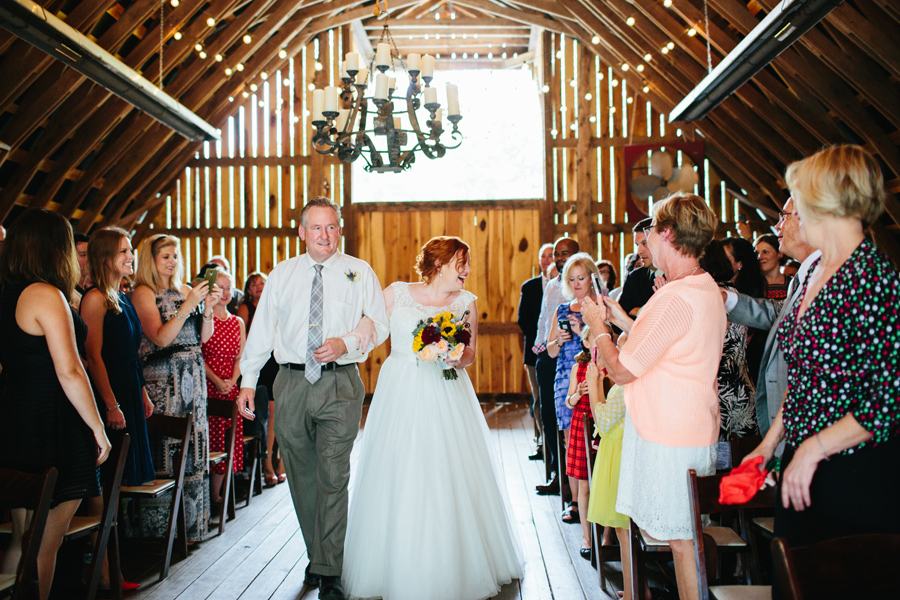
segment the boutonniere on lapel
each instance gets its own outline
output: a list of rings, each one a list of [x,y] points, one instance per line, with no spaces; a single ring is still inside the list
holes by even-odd
[[[348,269],[348,270],[345,274],[346,277],[348,281],[352,283],[357,281],[359,277],[359,273]]]

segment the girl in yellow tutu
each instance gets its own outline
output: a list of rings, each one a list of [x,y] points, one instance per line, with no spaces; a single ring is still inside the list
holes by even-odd
[[[615,384],[605,396],[602,382],[604,374],[602,364],[593,361],[588,365],[587,378],[589,398],[596,429],[601,437],[595,461],[590,488],[590,496],[587,517],[590,522],[614,528],[622,548],[627,548],[629,518],[615,511],[617,496],[625,413],[624,394],[624,387]],[[629,600],[633,597],[628,576],[629,568],[627,552],[622,552],[623,571],[625,575],[625,600]],[[596,340],[590,334],[588,338],[593,356],[597,354],[593,350]],[[626,338],[622,335],[620,342]]]

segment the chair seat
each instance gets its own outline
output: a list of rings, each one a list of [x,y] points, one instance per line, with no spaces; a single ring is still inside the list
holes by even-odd
[[[753,525],[765,532],[771,535],[774,535],[774,517],[759,517],[752,520]]]
[[[257,439],[256,436],[245,436],[247,435],[243,436],[242,443],[246,444],[253,441],[253,440]]]
[[[730,528],[715,526],[705,528],[704,533],[709,534],[715,541],[717,546],[721,548],[741,548],[746,547],[746,543],[740,536]],[[641,529],[641,534],[645,551],[664,551],[669,549],[669,545],[667,541],[658,540]]]
[[[101,515],[95,516],[74,516],[71,520],[66,532],[65,537],[69,537],[95,529],[100,527],[101,521]]]
[[[726,548],[746,548],[747,544],[740,535],[730,528],[717,526],[708,526],[703,533],[710,535],[715,542],[717,547],[721,549]]]
[[[14,585],[16,577],[15,574],[0,574],[0,591],[6,590],[10,588]]]
[[[746,586],[710,586],[710,595],[717,600],[771,600],[772,596],[772,590],[771,586],[751,585]]]
[[[0,523],[0,533],[11,533],[12,528],[11,526],[11,522],[6,522],[4,523]]]
[[[176,484],[175,480],[167,479],[160,479],[138,486],[122,486],[120,490],[121,495],[133,496],[156,497],[168,490],[174,488]]]
[[[224,461],[227,457],[227,452],[209,452],[209,464],[211,465],[219,463]]]

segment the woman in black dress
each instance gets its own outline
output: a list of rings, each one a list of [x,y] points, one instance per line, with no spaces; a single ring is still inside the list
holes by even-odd
[[[84,321],[67,305],[79,274],[71,226],[63,216],[44,210],[28,210],[18,219],[0,253],[0,361],[4,367],[0,385],[0,467],[39,474],[54,466],[59,473],[51,509],[39,552],[38,567],[40,598],[47,599],[54,574],[57,551],[70,521],[82,499],[97,496],[100,490],[96,467],[106,460],[111,448],[95,403],[88,378],[80,361],[78,347],[84,343],[86,332]],[[13,548],[3,565],[4,572],[14,569],[21,551],[20,544],[25,521],[24,510],[17,510],[13,519]]]

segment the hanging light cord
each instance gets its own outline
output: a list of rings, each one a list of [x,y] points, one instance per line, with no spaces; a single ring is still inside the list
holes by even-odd
[[[710,32],[709,22],[708,7],[708,0],[704,0],[705,31],[706,43],[707,49],[707,53],[708,73],[712,71],[711,55]]]
[[[164,12],[165,0],[161,0],[160,5],[160,27],[159,62],[159,79],[158,86],[161,91],[163,90],[163,75],[164,71],[163,69],[164,65],[163,61],[164,39]]]

